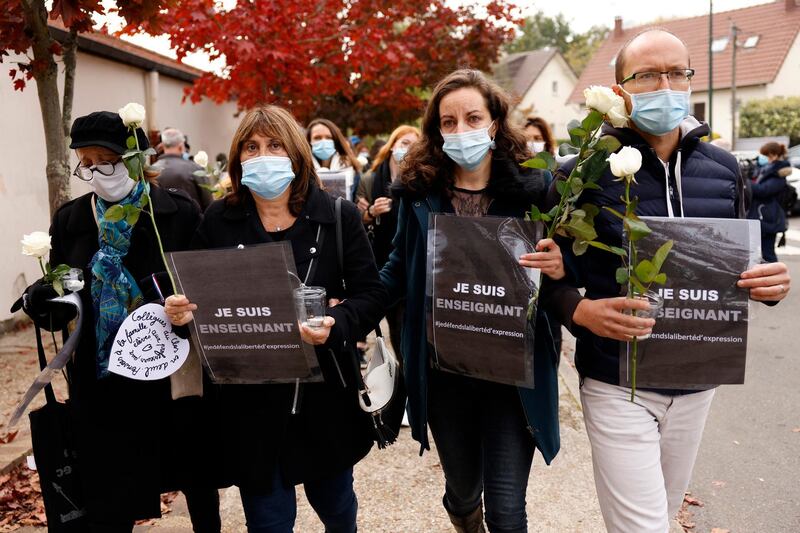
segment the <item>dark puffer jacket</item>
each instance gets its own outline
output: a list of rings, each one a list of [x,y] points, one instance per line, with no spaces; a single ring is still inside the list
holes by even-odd
[[[779,197],[786,184],[786,170],[791,168],[790,162],[783,160],[777,160],[762,167],[756,181],[752,185],[753,203],[747,215],[749,219],[761,220],[761,232],[765,234],[775,234],[787,230],[786,212],[780,204]]]
[[[688,116],[681,124],[681,142],[668,161],[669,174],[651,146],[635,131],[627,128],[616,129],[604,124],[602,133],[616,136],[623,145],[637,148],[642,154],[642,167],[635,175],[637,183],[635,193],[640,199],[636,213],[641,216],[677,216],[715,218],[743,218],[745,213],[744,185],[736,159],[728,152],[699,140],[709,133],[709,127]],[[615,270],[622,265],[618,257],[591,247],[583,256],[575,257],[568,246],[561,246],[566,262],[575,266],[578,285],[586,287],[586,298],[599,299],[620,296],[620,288],[615,279]],[[576,365],[580,375],[612,384],[619,384],[619,341],[597,336],[582,328],[576,328]],[[607,170],[598,182],[602,190],[587,190],[578,203],[587,202],[625,212],[623,201],[624,185]],[[622,221],[602,209],[595,221],[598,240],[610,245],[621,246],[622,234]],[[565,164],[557,173],[568,175],[575,163],[575,158]],[[551,187],[549,201],[553,201],[555,187]]]

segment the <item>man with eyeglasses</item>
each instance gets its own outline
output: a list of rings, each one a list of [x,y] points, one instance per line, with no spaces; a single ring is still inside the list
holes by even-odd
[[[576,277],[588,296],[579,301],[565,323],[577,337],[576,365],[581,377],[581,398],[587,430],[592,447],[595,481],[600,505],[609,533],[666,532],[680,507],[691,475],[714,389],[698,391],[637,388],[635,402],[630,402],[631,389],[619,385],[619,342],[647,333],[654,322],[625,314],[626,298],[620,298],[614,271],[622,265],[615,255],[592,248],[580,257],[572,256],[565,245],[565,261],[574,265]],[[664,30],[652,29],[636,35],[617,53],[614,92],[623,97],[630,118],[628,127],[616,129],[605,123],[602,134],[615,136],[623,145],[637,148],[642,154],[642,167],[635,175],[639,215],[674,217],[745,218],[743,182],[734,156],[699,139],[709,134],[709,127],[689,115],[692,70],[687,47],[678,37]],[[784,263],[761,264],[743,274],[738,286],[749,289],[751,299],[773,304],[787,295],[791,279]],[[625,212],[621,200],[624,184],[607,171],[598,183],[603,189],[586,191],[578,203],[587,202]],[[600,242],[621,246],[622,222],[604,209],[594,220]],[[574,159],[563,166],[558,174],[569,175]]]

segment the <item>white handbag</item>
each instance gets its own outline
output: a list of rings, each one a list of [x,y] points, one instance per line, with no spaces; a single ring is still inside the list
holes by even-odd
[[[376,329],[376,345],[364,376],[357,367],[358,381],[358,398],[361,409],[370,415],[378,447],[382,449],[396,441],[397,433],[383,418],[384,414],[390,415],[393,400],[396,392],[400,387],[399,380],[403,378],[400,373],[400,367],[397,359],[392,351],[388,349],[379,329]],[[401,397],[404,406],[405,402],[405,397]]]
[[[379,412],[387,407],[393,398],[399,364],[393,352],[388,349],[382,336],[377,336],[375,348],[363,378],[364,386],[359,392],[359,402],[362,410],[369,413]]]

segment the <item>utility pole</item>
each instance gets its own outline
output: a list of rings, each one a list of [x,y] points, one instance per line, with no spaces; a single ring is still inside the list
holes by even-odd
[[[736,114],[737,110],[736,91],[736,70],[737,40],[739,29],[732,20],[731,25],[732,57],[731,86],[731,150],[736,150],[737,126]]]
[[[707,121],[711,133],[713,136],[713,52],[712,48],[713,40],[713,0],[709,0],[709,26],[708,49],[708,108]]]

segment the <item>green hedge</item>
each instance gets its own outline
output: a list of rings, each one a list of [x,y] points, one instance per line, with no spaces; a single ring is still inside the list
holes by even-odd
[[[741,107],[740,118],[739,137],[755,137],[788,135],[790,139],[790,145],[800,144],[800,97],[776,97],[771,99],[757,100],[751,100]]]

